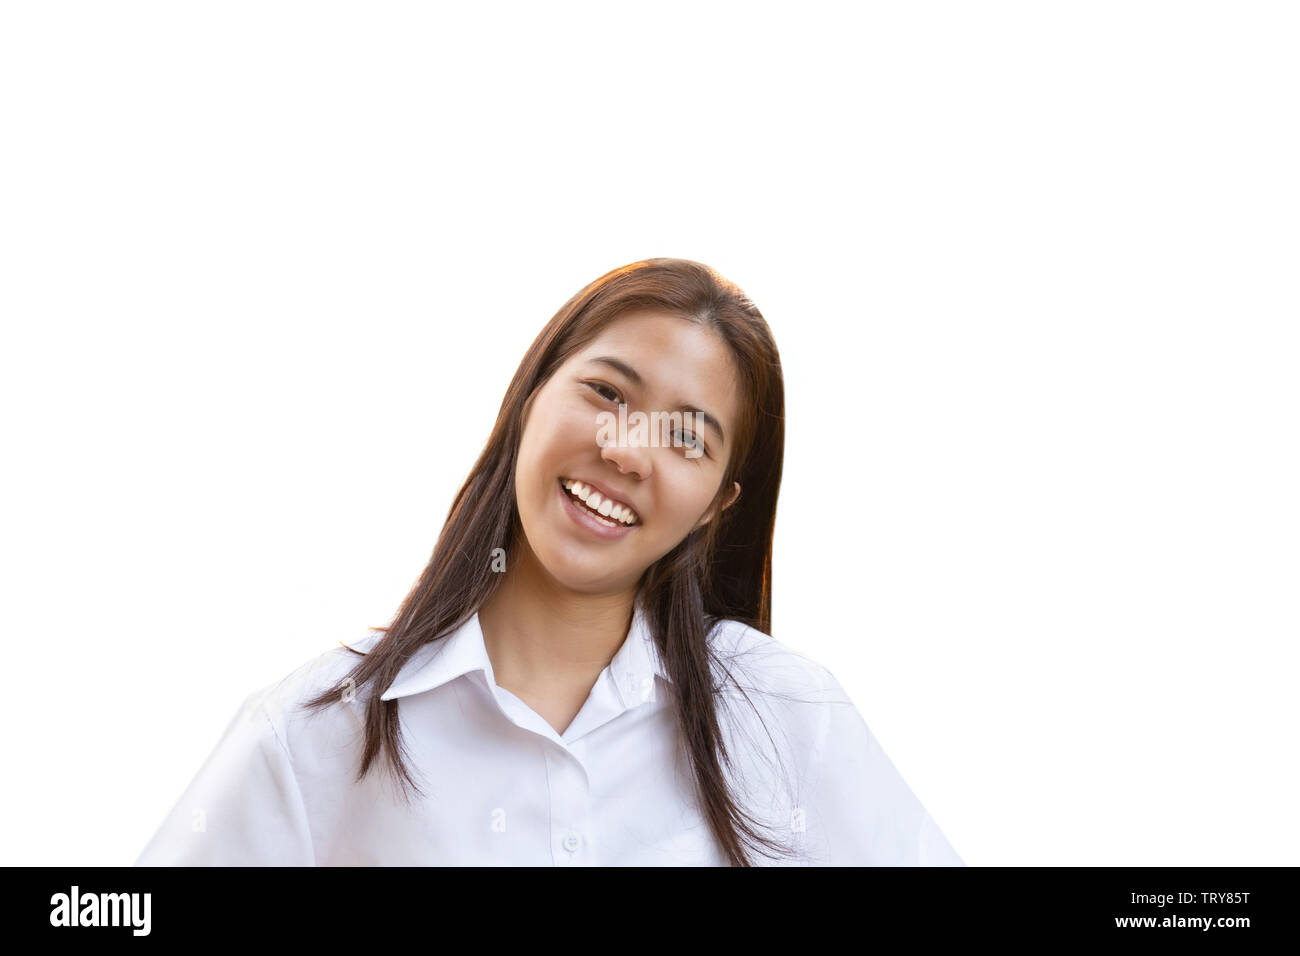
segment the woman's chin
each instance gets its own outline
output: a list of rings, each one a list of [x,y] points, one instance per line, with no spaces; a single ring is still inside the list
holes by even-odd
[[[541,558],[541,563],[550,578],[566,590],[585,593],[606,593],[629,587],[639,576],[611,566],[607,558],[588,554],[565,554],[561,555],[549,555]]]

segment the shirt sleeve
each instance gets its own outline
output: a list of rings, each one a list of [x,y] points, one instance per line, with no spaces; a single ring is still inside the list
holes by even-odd
[[[851,700],[831,676],[820,742],[814,749],[805,808],[805,843],[811,864],[841,866],[966,866],[886,755]]]
[[[137,866],[314,866],[314,854],[306,810],[289,755],[262,701],[262,691],[249,695],[194,778],[133,865]]]

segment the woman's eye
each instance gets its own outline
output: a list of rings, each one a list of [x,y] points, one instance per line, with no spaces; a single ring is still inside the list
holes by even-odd
[[[587,385],[599,394],[611,401],[618,401],[618,393],[611,387],[603,383],[593,382],[586,382]],[[601,391],[602,389],[610,393],[607,397]]]
[[[679,441],[686,448],[694,450],[699,450],[702,454],[706,451],[702,442],[693,434],[688,434],[675,430],[674,434],[680,437]]]

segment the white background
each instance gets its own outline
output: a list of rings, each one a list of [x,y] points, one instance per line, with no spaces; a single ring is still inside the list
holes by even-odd
[[[390,616],[425,564],[452,498],[490,431],[507,383],[533,336],[572,293],[610,268],[653,255],[699,259],[736,281],[763,309],[780,347],[787,387],[787,451],[776,541],[774,636],[831,668],[915,792],[969,865],[1293,865],[1300,861],[1295,705],[1300,557],[1297,307],[1300,32],[1294,5],[1258,3],[571,3],[519,4],[259,3],[7,3],[0,10],[3,476],[4,864],[131,864],[248,693]]]

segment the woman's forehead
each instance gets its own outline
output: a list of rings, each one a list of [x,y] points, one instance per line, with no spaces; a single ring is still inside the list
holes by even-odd
[[[667,313],[641,312],[622,316],[605,327],[573,357],[576,362],[599,366],[642,391],[662,394],[664,398],[720,409],[719,413],[731,418],[734,412],[736,377],[733,358],[726,343],[715,331],[700,323]]]
[[[667,372],[678,366],[688,373],[725,374],[729,379],[734,373],[730,351],[721,337],[708,326],[684,317],[658,311],[640,311],[620,316],[605,326],[579,351],[578,356],[582,361],[615,350],[624,361]]]

